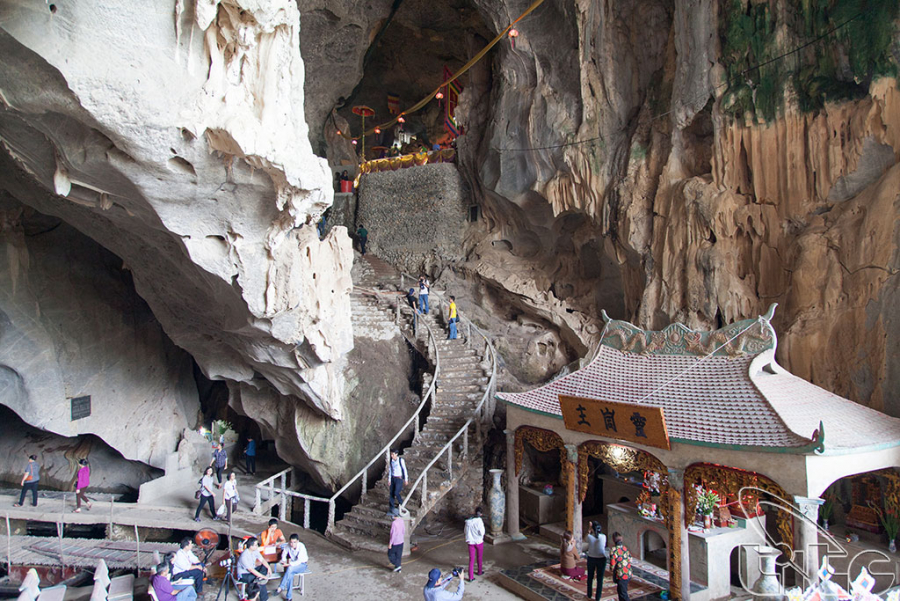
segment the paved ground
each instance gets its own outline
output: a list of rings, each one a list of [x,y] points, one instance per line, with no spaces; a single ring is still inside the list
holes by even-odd
[[[306,599],[365,599],[399,601],[422,600],[422,589],[427,580],[427,574],[434,566],[445,572],[456,566],[468,566],[468,555],[461,525],[456,528],[445,528],[440,537],[420,537],[419,550],[404,560],[402,573],[393,573],[386,554],[387,542],[383,554],[363,551],[350,553],[333,544],[317,533],[312,533],[299,529],[285,528],[285,535],[296,530],[307,547],[310,558],[309,566],[312,573],[306,577]],[[558,556],[558,547],[543,539],[533,538],[520,543],[510,543],[496,546],[484,545],[484,577],[477,577],[474,583],[466,583],[465,599],[510,600],[519,598],[495,583],[499,569],[530,563]],[[218,586],[204,592],[204,601],[214,601]],[[274,590],[278,584],[273,583],[269,585],[270,599],[275,600]],[[235,601],[236,596],[230,596],[228,601]],[[456,590],[456,582],[450,588]]]

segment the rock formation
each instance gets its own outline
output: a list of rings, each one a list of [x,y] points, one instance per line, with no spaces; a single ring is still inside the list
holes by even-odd
[[[472,298],[500,307],[558,331],[566,355],[583,354],[597,342],[600,309],[654,329],[676,320],[705,329],[759,314],[773,301],[782,304],[774,320],[782,341],[778,359],[796,374],[860,402],[900,416],[899,365],[887,342],[898,327],[890,309],[897,303],[897,197],[891,186],[900,150],[896,73],[898,48],[896,3],[877,3],[858,15],[852,2],[805,4],[735,0],[652,1],[636,3],[581,0],[571,3],[548,0],[516,26],[520,33],[514,46],[506,39],[470,74],[456,115],[468,132],[458,140],[461,171],[482,211],[483,220],[468,227],[465,262],[453,265],[455,282],[466,281]],[[500,32],[523,6],[472,0],[491,31]],[[543,371],[519,369],[518,377],[530,380]],[[414,43],[420,53],[431,51],[426,44]]]
[[[176,448],[182,429],[196,427],[200,407],[190,357],[167,338],[145,302],[137,295],[122,261],[59,219],[42,215],[0,194],[0,401],[29,424],[69,438],[79,434],[96,434],[127,458],[162,468],[166,455]],[[71,398],[90,396],[90,415],[73,420]],[[8,443],[27,446],[25,434],[14,428]],[[3,454],[3,469],[10,469],[11,454]]]
[[[67,222],[121,258],[132,275],[135,288],[174,343],[190,352],[208,378],[240,382],[262,378],[280,394],[306,406],[312,413],[333,420],[344,416],[344,367],[352,342],[349,312],[351,250],[346,231],[337,227],[320,243],[313,224],[331,200],[330,175],[324,162],[311,153],[303,113],[303,66],[299,51],[299,14],[294,3],[283,0],[257,2],[201,0],[138,10],[116,3],[74,2],[35,7],[15,4],[3,7],[0,35],[2,186],[22,203]],[[33,399],[34,412],[48,412],[44,403],[58,404],[61,398]]]

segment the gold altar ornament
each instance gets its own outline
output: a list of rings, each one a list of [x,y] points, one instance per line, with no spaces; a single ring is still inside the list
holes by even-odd
[[[572,430],[669,450],[670,444],[662,408],[658,407],[559,395],[559,399],[566,428]]]

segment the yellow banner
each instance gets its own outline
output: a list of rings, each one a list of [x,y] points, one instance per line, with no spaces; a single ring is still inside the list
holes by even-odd
[[[559,395],[559,399],[566,428],[572,430],[659,448],[670,449],[670,444],[662,408],[658,407]]]

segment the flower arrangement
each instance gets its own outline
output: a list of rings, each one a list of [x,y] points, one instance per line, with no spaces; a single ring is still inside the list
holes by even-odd
[[[716,491],[703,489],[701,487],[698,499],[697,508],[697,512],[704,516],[712,516],[714,509],[720,504],[720,498]]]

